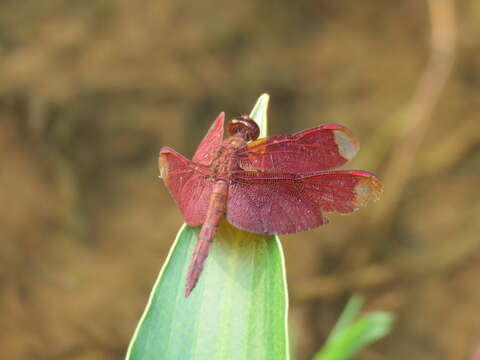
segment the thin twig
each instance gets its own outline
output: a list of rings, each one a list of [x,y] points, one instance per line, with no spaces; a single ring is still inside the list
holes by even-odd
[[[386,167],[383,178],[386,188],[382,201],[378,203],[375,209],[374,221],[384,221],[388,222],[407,184],[412,177],[414,164],[417,158],[421,144],[427,133],[432,120],[432,115],[446,84],[454,63],[457,27],[454,4],[454,0],[427,0],[429,10],[431,26],[430,57],[428,62],[410,102],[407,106],[403,132],[398,139]]]

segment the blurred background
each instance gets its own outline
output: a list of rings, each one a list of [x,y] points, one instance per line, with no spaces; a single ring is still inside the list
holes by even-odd
[[[351,293],[365,294],[368,309],[394,311],[398,318],[392,335],[362,353],[360,359],[469,360],[480,341],[480,194],[479,189],[480,139],[480,2],[476,0],[331,1],[327,0],[271,1],[96,0],[1,0],[0,7],[0,343],[2,360],[122,359],[160,267],[183,219],[158,176],[157,157],[160,146],[167,145],[190,157],[218,112],[226,110],[227,118],[249,112],[261,92],[270,93],[270,134],[288,133],[332,121],[349,127],[363,144],[359,155],[348,167],[374,171],[386,184],[382,200],[350,216],[331,216],[331,225],[305,233],[283,237],[291,301],[290,319],[297,360],[309,359],[321,345]]]

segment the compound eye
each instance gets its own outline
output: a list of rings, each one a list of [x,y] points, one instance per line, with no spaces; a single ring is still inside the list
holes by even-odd
[[[242,116],[231,119],[228,125],[227,129],[230,135],[239,135],[246,141],[251,141],[257,139],[259,135],[260,131],[258,125],[252,119],[247,116]]]

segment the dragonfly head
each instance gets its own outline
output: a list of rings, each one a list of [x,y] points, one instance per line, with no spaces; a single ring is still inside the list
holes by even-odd
[[[242,137],[246,141],[252,141],[257,139],[259,135],[260,131],[258,125],[254,121],[254,120],[245,115],[231,119],[228,125],[227,129],[230,135],[238,135]]]

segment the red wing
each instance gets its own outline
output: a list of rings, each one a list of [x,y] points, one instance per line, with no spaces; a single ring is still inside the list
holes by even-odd
[[[196,226],[204,223],[208,208],[210,196],[212,191],[212,182],[208,180],[210,169],[205,166],[195,164],[168,147],[164,147],[160,150],[159,161],[159,166],[161,175],[170,193],[179,206],[187,225]]]
[[[214,156],[217,149],[222,143],[224,135],[224,123],[225,113],[221,112],[218,116],[214,122],[198,147],[192,161],[199,164],[208,165],[212,162]]]
[[[254,170],[278,172],[308,172],[334,169],[341,166],[354,157],[359,148],[358,142],[349,130],[339,125],[333,124],[327,124],[288,135],[283,135],[264,138],[250,143],[245,147],[237,152],[240,167],[245,170]]]
[[[361,206],[365,206],[369,200],[377,200],[383,190],[380,182],[372,173],[356,170],[340,170],[319,172],[308,174],[245,172],[235,172],[229,191],[227,206],[227,220],[236,227],[252,232],[270,234],[278,234],[293,233],[307,230],[327,223],[327,219],[323,216],[323,212],[349,213]]]

